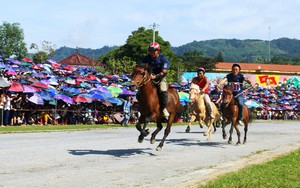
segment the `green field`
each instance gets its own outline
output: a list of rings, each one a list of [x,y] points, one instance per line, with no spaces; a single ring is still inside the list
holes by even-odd
[[[210,181],[207,185],[199,186],[199,188],[257,188],[300,188],[300,149],[299,149],[289,154],[288,154],[266,163],[257,165],[250,166],[236,172],[229,173],[221,176],[214,180]]]

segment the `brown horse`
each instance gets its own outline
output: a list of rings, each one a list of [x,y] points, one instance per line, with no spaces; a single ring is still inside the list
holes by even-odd
[[[236,144],[241,144],[240,139],[241,132],[240,134],[240,132],[237,117],[238,119],[238,104],[233,94],[233,88],[228,85],[224,87],[222,97],[222,104],[223,106],[222,111],[224,120],[222,125],[223,139],[226,139],[227,135],[225,131],[226,124],[227,125],[231,123],[231,127],[229,132],[230,136],[228,142],[230,145],[232,142],[232,137],[233,129],[234,127],[237,133],[238,139],[238,140]],[[251,122],[252,118],[250,109],[248,109],[246,105],[245,106],[244,104],[242,121],[244,122],[244,139],[243,144],[245,144],[247,140],[247,138],[248,124]]]
[[[157,123],[157,128],[152,134],[150,142],[152,145],[156,142],[155,138],[157,134],[163,127],[162,123],[165,119],[162,112],[160,108],[159,100],[158,91],[156,83],[151,79],[150,70],[149,65],[143,64],[134,68],[134,70],[131,76],[131,86],[136,87],[139,91],[139,97],[138,102],[141,115],[137,124],[136,123],[136,128],[141,132],[137,140],[141,143],[146,136],[150,133],[147,127],[148,122],[152,121]],[[178,93],[173,89],[169,87],[168,91],[168,96],[167,109],[170,114],[169,118],[167,120],[167,126],[165,130],[163,138],[155,150],[161,150],[165,141],[171,130],[171,126],[176,116],[176,114],[180,107],[180,103]],[[141,127],[141,123],[143,123],[143,127]]]
[[[192,115],[187,128],[186,127],[186,132],[188,132],[190,131],[190,127],[192,123],[193,122],[197,119],[199,119],[199,124],[202,129],[204,122],[208,128],[206,132],[205,130],[204,136],[208,136],[207,140],[210,141],[212,140],[212,133],[213,123],[219,120],[220,116],[219,112],[215,104],[213,102],[212,105],[212,112],[215,117],[214,119],[210,118],[210,117],[206,109],[205,103],[204,100],[204,94],[202,94],[200,89],[198,85],[192,83],[190,89],[189,93],[190,95],[190,102],[194,102]]]

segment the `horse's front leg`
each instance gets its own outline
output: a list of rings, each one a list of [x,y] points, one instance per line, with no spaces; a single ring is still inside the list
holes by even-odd
[[[196,115],[192,114],[190,119],[188,123],[188,125],[185,131],[187,133],[191,132],[190,131],[190,128],[192,124],[192,121],[193,123],[196,119]]]
[[[143,142],[144,138],[145,137],[150,133],[149,129],[146,129],[148,123],[145,119],[141,118],[140,118],[136,125],[136,129],[141,132],[140,133],[140,134],[138,138],[138,142],[141,143]],[[141,122],[144,122],[143,129],[141,126]]]
[[[207,133],[205,136],[208,135],[207,141],[212,141],[212,132],[213,122],[210,118],[207,123],[208,128]]]

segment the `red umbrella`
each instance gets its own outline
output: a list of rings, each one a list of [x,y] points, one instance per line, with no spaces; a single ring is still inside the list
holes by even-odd
[[[72,98],[74,102],[77,102],[90,103],[92,102],[92,99],[86,96],[80,95],[76,95],[78,96],[75,96]]]
[[[17,82],[12,82],[9,89],[7,90],[14,92],[23,92],[24,90],[23,85],[21,83]]]
[[[32,64],[33,60],[27,57],[25,58],[23,58],[22,61],[27,62],[31,62]]]
[[[30,85],[32,86],[44,89],[48,89],[49,88],[48,85],[44,84],[40,82],[35,82],[32,84]]]

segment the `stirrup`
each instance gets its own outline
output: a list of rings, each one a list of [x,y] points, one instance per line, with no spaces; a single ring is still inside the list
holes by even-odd
[[[167,117],[169,116],[169,114],[166,108],[164,108],[162,112],[163,112],[164,116]]]

